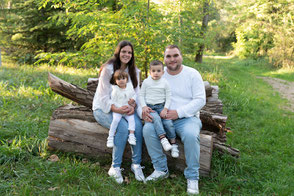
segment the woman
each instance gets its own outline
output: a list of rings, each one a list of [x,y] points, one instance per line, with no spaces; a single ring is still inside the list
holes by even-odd
[[[134,53],[132,44],[128,41],[121,41],[116,48],[113,58],[111,58],[101,67],[99,81],[93,102],[93,113],[96,120],[100,125],[109,129],[112,121],[112,112],[129,115],[134,114],[135,116],[135,129],[136,145],[131,145],[132,151],[132,161],[131,170],[134,172],[136,180],[141,181],[146,181],[140,165],[141,161],[142,147],[142,124],[140,119],[137,114],[141,114],[141,111],[135,112],[136,102],[128,102],[132,107],[125,106],[117,107],[113,104],[111,99],[112,85],[116,83],[113,78],[113,73],[117,70],[122,70],[128,73],[129,75],[128,83],[133,86],[138,98],[139,90],[140,70],[135,65]],[[110,176],[115,178],[116,182],[121,184],[123,181],[120,168],[124,151],[128,137],[128,122],[122,118],[118,125],[116,134],[114,140],[114,145],[112,155],[112,165],[108,172]],[[140,110],[140,107],[136,108]]]

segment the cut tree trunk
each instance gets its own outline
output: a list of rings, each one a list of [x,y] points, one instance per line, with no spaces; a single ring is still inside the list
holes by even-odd
[[[91,156],[112,154],[112,149],[106,147],[106,143],[108,135],[108,129],[101,126],[96,122],[90,109],[82,106],[77,106],[67,105],[58,108],[53,114],[50,123],[48,136],[48,146],[53,149],[69,152],[83,153]],[[210,169],[213,146],[212,136],[208,135],[200,134],[200,175],[205,176],[209,176]],[[172,158],[168,152],[167,154],[169,166],[182,170],[186,167],[185,161],[183,144],[178,140],[180,155],[180,157],[176,159]],[[145,145],[143,145],[143,152],[142,156],[144,161],[150,161]],[[130,147],[127,147],[123,158],[130,160],[131,158]]]
[[[106,143],[108,134],[108,129],[104,128],[97,123],[93,116],[91,108],[94,95],[99,81],[97,78],[88,80],[87,90],[62,80],[52,74],[49,73],[48,78],[50,87],[53,91],[78,103],[84,106],[76,106],[68,105],[60,107],[53,113],[50,123],[48,137],[48,146],[53,149],[61,150],[67,152],[74,152],[81,153],[93,156],[100,155],[110,155],[112,150],[106,147]],[[217,86],[212,86],[207,82],[205,80],[206,100],[206,104],[200,112],[200,116],[203,126],[203,128],[200,133],[200,145],[201,149],[200,156],[200,174],[204,176],[209,175],[212,152],[213,148],[221,152],[230,154],[234,156],[238,157],[239,153],[238,149],[233,148],[226,144],[226,133],[228,129],[226,125],[227,116],[223,115],[222,102],[218,97],[218,92],[219,90]],[[183,146],[180,140],[178,140],[180,153],[180,157],[177,159],[173,159],[168,153],[168,164],[182,170],[186,167]],[[150,161],[145,145],[143,145],[143,159]],[[123,158],[130,159],[131,155],[130,148],[127,147]]]
[[[219,133],[222,137],[226,130],[225,125],[227,117],[222,114],[222,102],[218,98],[218,87],[214,86],[210,86],[210,84],[206,81],[204,82],[206,91],[206,95],[211,95],[207,97],[207,103],[205,107],[201,111],[200,118],[202,122],[204,129],[217,133]],[[54,75],[49,73],[48,80],[49,80],[49,84],[53,91],[78,103],[87,107],[92,108],[92,103],[93,99],[98,83],[98,79],[88,79],[88,85],[87,89],[92,89],[90,90],[86,90],[62,80]]]

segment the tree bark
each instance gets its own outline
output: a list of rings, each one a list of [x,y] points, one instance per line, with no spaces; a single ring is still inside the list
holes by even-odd
[[[50,88],[55,92],[67,98],[87,107],[92,108],[92,105],[94,94],[92,91],[89,91],[72,84],[69,83],[61,79],[50,73],[48,73],[48,79]]]
[[[200,112],[200,118],[202,122],[204,129],[220,134],[220,137],[224,135],[226,130],[225,127],[227,117],[222,114],[222,102],[218,98],[218,86],[211,86],[206,80],[204,83],[207,97],[207,101],[206,105]],[[52,90],[57,93],[74,101],[82,105],[92,108],[92,103],[93,99],[98,83],[98,79],[92,79],[92,78],[88,80],[88,85],[87,90],[81,88],[75,85],[66,82],[62,80],[50,73],[49,72],[48,81],[49,79],[49,84]]]
[[[83,106],[77,106],[68,105],[57,108],[53,114],[50,123],[48,137],[48,146],[52,149],[61,150],[67,152],[73,152],[86,154],[91,156],[104,155],[109,155],[112,153],[112,149],[106,147],[106,143],[108,135],[108,129],[101,126],[96,122],[90,109]],[[213,143],[212,136],[208,135],[200,134],[200,174],[203,176],[208,176],[210,171]],[[180,157],[176,159],[172,158],[170,154],[166,152],[169,166],[182,170],[186,167],[183,144],[178,140],[180,155]],[[150,161],[145,145],[143,145],[143,152],[142,156],[144,161]],[[131,156],[130,147],[127,147],[123,158],[130,160]]]
[[[200,46],[197,52],[196,51],[195,62],[200,63],[202,63],[203,59],[203,53],[205,46],[204,40],[205,38],[205,34],[207,30],[208,23],[209,17],[209,4],[208,0],[206,0],[204,3],[203,12],[204,16],[202,22],[202,26],[200,36],[203,40],[202,44],[201,42],[200,45]]]

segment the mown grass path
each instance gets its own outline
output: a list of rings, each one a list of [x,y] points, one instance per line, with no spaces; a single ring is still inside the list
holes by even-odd
[[[70,101],[52,92],[47,83],[47,72],[49,71],[69,82],[85,87],[87,78],[97,76],[97,69],[78,69],[62,67],[51,67],[45,66],[35,67],[26,65],[20,66],[4,63],[0,70],[0,195],[186,195],[186,182],[182,174],[177,171],[171,171],[171,178],[153,183],[143,184],[136,181],[130,171],[130,163],[123,163],[125,170],[123,174],[126,178],[124,185],[118,185],[107,176],[107,171],[111,162],[111,158],[87,158],[69,153],[49,152],[46,147],[46,140],[51,114],[58,106],[69,103]],[[290,195],[294,193],[294,164],[294,141],[294,113],[281,108],[289,103],[267,83],[258,77],[276,77],[290,81],[294,81],[294,71],[287,71],[275,70],[269,67],[266,61],[260,60],[216,59],[205,58],[204,63],[200,65],[193,62],[188,59],[183,60],[185,64],[199,69],[205,80],[220,86],[220,97],[223,101],[225,114],[229,117],[227,126],[232,128],[232,133],[228,133],[228,143],[241,150],[241,156],[238,160],[228,155],[221,156],[214,152],[211,177],[200,179],[200,191],[202,195]],[[146,167],[144,171],[147,176],[153,171],[150,163],[143,163]],[[59,157],[59,161],[53,162],[47,159],[54,153]]]

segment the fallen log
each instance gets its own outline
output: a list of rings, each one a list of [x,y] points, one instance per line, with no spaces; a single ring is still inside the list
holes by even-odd
[[[73,84],[71,84],[61,79],[50,73],[48,73],[48,77],[49,85],[52,90],[53,91],[63,96],[80,104],[86,106],[90,108],[92,107],[92,105],[94,94],[92,91],[89,91],[79,87]]]
[[[225,134],[225,125],[227,117],[222,114],[222,104],[218,97],[218,87],[214,86],[212,88],[206,80],[205,86],[207,93],[213,95],[207,98],[207,102],[205,107],[201,110],[200,115],[201,120],[204,128],[207,130],[217,133],[221,135]],[[92,89],[90,90],[83,89],[75,85],[69,83],[57,77],[50,73],[48,75],[49,84],[52,90],[57,93],[82,105],[92,108],[92,103],[95,91],[98,83],[98,79],[92,79],[94,78],[88,80],[88,85],[87,89]]]
[[[86,154],[92,156],[112,154],[112,149],[106,147],[106,143],[109,130],[99,125],[95,120],[90,109],[82,106],[65,105],[55,110],[50,121],[48,137],[48,145],[50,148],[67,152],[73,152]],[[200,175],[204,176],[208,176],[210,171],[213,143],[212,136],[208,135],[200,134]],[[180,153],[180,157],[176,159],[172,158],[168,152],[167,154],[169,166],[182,170],[186,167],[185,161],[183,144],[178,139]],[[144,161],[150,161],[145,145],[143,145],[143,154],[142,156]],[[124,156],[127,160],[131,158],[130,147],[127,147]]]

